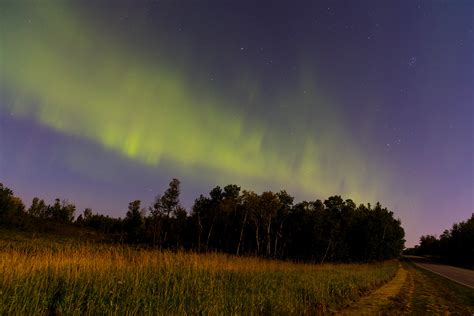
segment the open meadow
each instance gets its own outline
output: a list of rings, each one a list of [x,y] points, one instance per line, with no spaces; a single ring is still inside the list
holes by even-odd
[[[118,1],[0,0],[0,315],[340,315],[474,315],[474,88],[474,0],[376,1],[218,1],[122,0]]]
[[[398,262],[394,261],[372,264],[302,264],[246,257],[238,257],[214,253],[204,254],[137,249],[125,246],[68,240],[56,241],[43,237],[26,237],[19,235],[12,238],[7,234],[0,234],[0,314],[61,314],[65,315],[84,314],[190,314],[314,314],[337,311],[382,285],[394,276],[399,266]]]

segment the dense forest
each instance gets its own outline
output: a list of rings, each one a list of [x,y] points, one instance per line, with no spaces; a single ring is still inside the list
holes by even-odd
[[[438,237],[431,235],[427,235],[421,236],[419,245],[405,251],[407,254],[411,254],[425,256],[430,256],[441,261],[445,262],[474,268],[474,212],[468,220],[454,224],[451,229],[447,229]]]
[[[294,203],[294,198],[285,191],[256,193],[232,184],[222,188],[218,186],[212,189],[208,195],[200,195],[195,201],[191,211],[187,212],[180,204],[180,181],[174,178],[164,193],[157,196],[151,206],[145,208],[139,199],[130,202],[124,218],[114,218],[96,213],[87,208],[75,219],[76,206],[70,202],[58,199],[51,205],[47,205],[42,199],[34,198],[29,208],[8,188],[0,184],[0,224],[18,229],[33,229],[46,231],[56,224],[66,229],[79,227],[97,232],[113,241],[161,249],[186,249],[198,252],[215,251],[238,255],[253,255],[271,258],[319,262],[362,262],[384,260],[399,256],[404,247],[404,232],[399,219],[395,219],[393,213],[378,203],[374,206],[362,204],[358,206],[350,199],[345,200],[340,196],[332,196],[323,202],[319,200]]]

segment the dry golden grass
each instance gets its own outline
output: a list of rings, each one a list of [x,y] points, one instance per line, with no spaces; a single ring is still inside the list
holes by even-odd
[[[59,243],[42,239],[17,241],[0,240],[0,314],[135,314],[314,314],[327,312],[340,308],[381,285],[393,277],[399,267],[395,261],[376,264],[343,264],[331,265],[299,264],[254,258],[237,257],[220,254],[198,254],[186,252],[164,252],[149,250],[138,250],[123,246],[100,244],[88,244],[74,241]]]

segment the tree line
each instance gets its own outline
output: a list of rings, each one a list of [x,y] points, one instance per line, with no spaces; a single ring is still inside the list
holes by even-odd
[[[375,206],[361,204],[357,206],[353,201],[336,195],[325,200],[305,201],[296,204],[293,197],[285,191],[276,192],[266,191],[259,194],[232,184],[222,187],[216,186],[206,195],[201,195],[196,199],[189,214],[180,203],[180,181],[174,178],[164,193],[158,195],[149,207],[144,207],[139,199],[130,202],[124,218],[114,218],[93,212],[91,209],[87,209],[75,219],[75,206],[71,203],[56,198],[54,205],[48,205],[38,197],[33,199],[31,206],[27,210],[19,198],[14,196],[12,191],[0,184],[0,224],[18,227],[26,227],[33,222],[36,227],[52,222],[91,229],[107,236],[114,241],[141,245],[161,249],[186,249],[199,252],[216,251],[239,255],[252,255],[271,258],[318,262],[363,262],[383,260],[399,256],[404,247],[404,232],[399,219],[395,219],[393,213],[377,202]]]
[[[425,256],[431,256],[445,262],[474,268],[474,212],[468,220],[458,223],[453,224],[452,229],[447,229],[438,237],[431,235],[424,235],[420,237],[420,243],[413,248],[407,249],[406,254],[411,254]]]

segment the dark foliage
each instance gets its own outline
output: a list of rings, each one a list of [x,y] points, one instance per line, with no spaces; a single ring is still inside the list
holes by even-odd
[[[404,246],[404,231],[399,220],[395,219],[392,213],[378,203],[372,208],[370,204],[357,206],[352,200],[345,200],[339,196],[333,196],[324,201],[318,200],[294,204],[294,198],[285,191],[275,192],[267,191],[260,194],[250,191],[242,190],[238,185],[228,185],[223,188],[218,186],[211,190],[208,196],[201,195],[197,198],[189,215],[179,203],[180,181],[173,178],[164,194],[156,197],[154,203],[147,210],[141,207],[141,201],[137,200],[130,202],[124,220],[93,213],[91,209],[87,209],[73,222],[75,208],[73,204],[57,199],[51,207],[38,198],[33,199],[31,207],[25,213],[23,203],[7,188],[0,186],[0,218],[4,224],[20,226],[29,220],[38,223],[49,221],[91,229],[106,235],[116,241],[143,245],[161,249],[188,249],[196,251],[217,251],[240,255],[244,254],[273,258],[320,262],[332,261],[345,262],[357,261],[361,262],[382,260],[398,257]]]
[[[419,245],[407,250],[406,253],[410,254],[427,256],[431,256],[440,260],[450,263],[474,268],[474,212],[467,221],[454,224],[450,230],[446,230],[438,237],[431,235],[421,236]]]
[[[7,225],[17,226],[22,224],[25,213],[25,207],[23,203],[19,198],[14,196],[13,191],[6,187],[0,182],[0,223]]]

